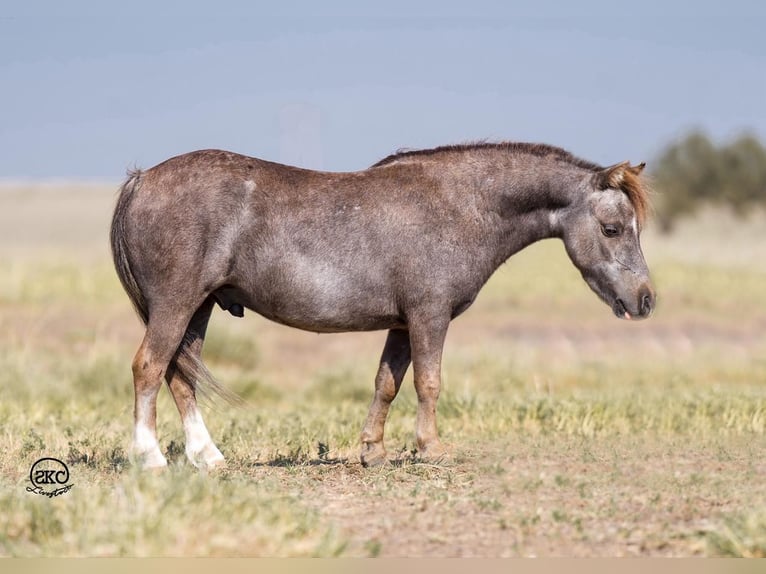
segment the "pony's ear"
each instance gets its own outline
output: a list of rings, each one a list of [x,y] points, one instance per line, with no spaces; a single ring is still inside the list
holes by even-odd
[[[629,161],[625,161],[603,169],[596,173],[595,178],[595,183],[597,188],[603,190],[613,188],[611,189],[616,189],[620,187],[624,178],[625,171],[631,169]]]
[[[631,173],[636,176],[639,176],[646,166],[646,162],[641,162],[641,163],[635,166],[631,166],[626,169]]]

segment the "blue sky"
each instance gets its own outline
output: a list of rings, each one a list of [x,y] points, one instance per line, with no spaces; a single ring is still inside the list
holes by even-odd
[[[650,160],[670,141],[690,128],[702,128],[720,140],[748,130],[766,140],[766,4],[759,2],[612,2],[581,0],[577,2],[445,1],[330,2],[160,1],[102,2],[8,1],[0,3],[0,178],[92,178],[118,181],[130,165],[149,167],[169,157],[195,149],[217,147],[268,159],[330,170],[360,170],[400,147],[419,148],[478,139],[536,141],[558,145],[597,163]]]

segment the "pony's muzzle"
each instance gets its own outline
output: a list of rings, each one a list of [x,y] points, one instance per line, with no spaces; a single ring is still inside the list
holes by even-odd
[[[613,311],[617,317],[630,320],[635,319],[641,319],[649,317],[652,313],[654,309],[656,297],[650,286],[643,286],[639,291],[637,298],[635,307],[628,305],[625,300],[619,298],[615,300],[613,307]]]

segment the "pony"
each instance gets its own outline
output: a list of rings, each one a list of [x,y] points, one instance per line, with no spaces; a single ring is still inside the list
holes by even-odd
[[[185,427],[185,454],[196,467],[209,468],[224,463],[224,457],[211,438],[197,405],[197,392],[233,395],[213,378],[200,359],[208,321],[216,305],[238,317],[247,309],[278,323],[318,333],[387,330],[372,401],[361,434],[361,463],[372,466],[387,461],[383,426],[410,363],[417,396],[416,439],[418,456],[436,460],[448,454],[439,438],[436,421],[443,344],[451,320],[467,310],[493,272],[514,253],[543,238],[559,238],[587,284],[622,319],[640,319],[651,315],[656,299],[639,239],[649,208],[649,190],[641,175],[645,164],[618,163],[605,168],[545,144],[481,142],[394,153],[362,171],[340,173],[308,170],[220,150],[202,150],[174,157],[150,169],[131,171],[120,189],[111,226],[111,247],[118,277],[147,330],[132,363],[135,393],[132,455],[146,468],[166,466],[156,434],[156,398],[164,380],[168,386]]]

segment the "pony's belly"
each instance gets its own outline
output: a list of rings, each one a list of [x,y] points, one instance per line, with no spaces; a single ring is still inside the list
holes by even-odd
[[[227,289],[225,297],[275,322],[304,330],[323,333],[379,330],[405,327],[405,323],[387,290],[380,285],[375,286],[338,278],[329,281],[318,276],[302,279],[293,275],[288,278],[272,278],[268,281],[264,278],[244,288]]]
[[[400,329],[405,329],[406,325],[397,318],[387,317],[356,317],[352,318],[340,317],[331,318],[325,317],[311,320],[303,316],[299,317],[288,315],[271,316],[265,312],[255,311],[263,316],[280,324],[310,332],[319,333],[335,333]]]
[[[328,302],[313,300],[296,301],[280,299],[272,299],[267,303],[259,301],[254,301],[246,307],[275,322],[303,330],[320,333],[332,333],[354,331],[370,331],[406,327],[405,323],[397,314],[374,309],[360,308],[351,304],[345,305],[336,305]]]

